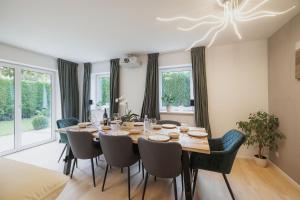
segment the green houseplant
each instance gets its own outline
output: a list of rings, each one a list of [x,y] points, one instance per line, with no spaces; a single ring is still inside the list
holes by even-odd
[[[279,120],[275,115],[271,114],[261,111],[255,113],[251,113],[248,118],[248,121],[243,121],[237,122],[238,128],[245,132],[246,138],[246,146],[256,145],[258,148],[258,152],[255,156],[255,160],[258,165],[265,167],[267,166],[267,158],[265,154],[266,150],[272,151],[276,151],[278,148],[278,141],[284,138],[284,135],[278,130],[279,124]]]
[[[172,110],[172,105],[175,101],[175,97],[173,95],[169,94],[164,94],[164,96],[162,98],[163,101],[166,105],[167,112],[171,112]]]
[[[122,121],[125,122],[133,122],[137,119],[138,115],[134,113],[130,110],[126,113],[126,114],[122,116]]]
[[[134,126],[135,119],[136,121],[138,117],[138,115],[134,113],[130,110],[126,113],[126,114],[121,117],[122,121],[122,126],[126,128],[133,128]]]

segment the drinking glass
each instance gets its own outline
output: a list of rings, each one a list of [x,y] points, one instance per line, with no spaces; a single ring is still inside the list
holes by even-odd
[[[151,118],[150,121],[151,126],[156,124],[157,122],[156,118]]]

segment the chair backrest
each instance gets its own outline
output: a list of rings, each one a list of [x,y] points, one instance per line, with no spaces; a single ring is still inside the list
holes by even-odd
[[[61,119],[56,121],[58,129],[59,128],[63,128],[71,126],[76,125],[79,123],[79,120],[75,118],[67,118],[65,119]]]
[[[90,159],[96,156],[96,152],[95,150],[96,148],[94,144],[93,143],[93,135],[88,132],[83,132],[67,131],[67,136],[73,153],[76,158],[81,159]]]
[[[237,152],[242,144],[245,142],[245,135],[239,131],[234,129],[229,131],[222,137],[221,141],[222,143],[222,147],[224,151]]]
[[[109,165],[117,167],[128,167],[133,164],[138,160],[138,155],[134,153],[132,140],[130,137],[126,136],[117,136],[109,135],[100,132],[99,135],[100,142],[103,153],[106,161]]]
[[[76,125],[80,122],[75,118],[68,118],[64,119],[61,119],[56,121],[58,129],[59,128],[65,128],[71,126]],[[60,143],[64,143],[66,144],[68,143],[68,139],[66,134],[64,133],[60,133]]]
[[[176,177],[181,173],[182,167],[181,161],[182,149],[181,145],[177,143],[173,142],[164,143],[160,142],[155,142],[147,140],[143,138],[139,138],[138,143],[140,155],[143,162],[144,166],[148,173],[155,176],[163,178],[172,178]]]
[[[228,131],[219,141],[217,145],[219,146],[219,150],[217,151],[212,151],[211,154],[216,157],[215,161],[217,162],[218,168],[220,172],[228,174],[230,173],[237,153],[242,144],[244,143],[246,138],[244,134],[237,130],[232,130]]]
[[[160,120],[156,123],[158,124],[162,124],[160,125],[165,124],[172,124],[177,126],[181,126],[181,123],[173,120]]]

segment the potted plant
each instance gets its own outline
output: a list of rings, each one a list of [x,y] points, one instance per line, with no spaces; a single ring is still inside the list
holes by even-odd
[[[138,115],[134,113],[130,110],[129,110],[126,114],[121,117],[122,121],[122,125],[126,127],[127,128],[133,128],[134,126],[135,119],[136,121],[138,117]]]
[[[172,105],[175,101],[175,97],[174,96],[169,94],[165,94],[162,98],[163,102],[167,104],[166,105],[167,112],[171,112],[172,110]]]
[[[259,112],[250,114],[247,121],[243,121],[237,122],[238,128],[245,132],[246,138],[246,145],[249,146],[253,145],[257,145],[258,149],[258,153],[255,156],[255,161],[259,166],[266,167],[268,162],[265,152],[267,150],[272,151],[276,151],[278,148],[278,141],[286,137],[278,130],[279,124],[279,120],[275,115],[260,111]]]

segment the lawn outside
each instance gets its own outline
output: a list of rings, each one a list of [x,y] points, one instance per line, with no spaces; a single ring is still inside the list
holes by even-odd
[[[0,137],[3,136],[9,135],[14,133],[14,121],[0,121]],[[28,118],[26,119],[22,119],[22,124],[21,122],[22,128],[22,130],[26,132],[29,131],[33,130],[32,122],[33,118]]]

